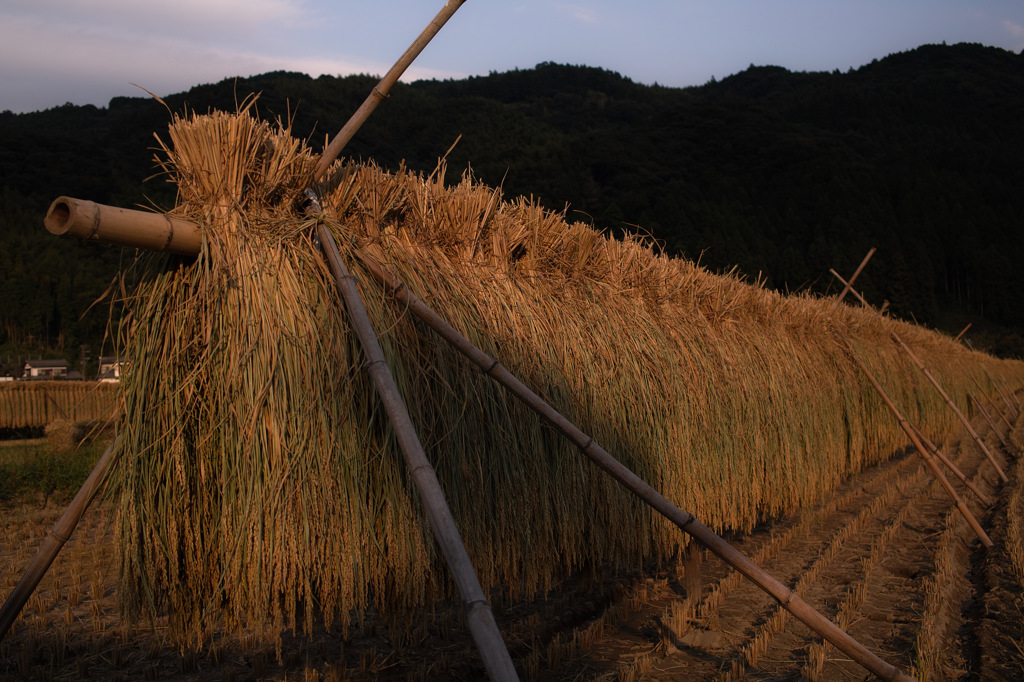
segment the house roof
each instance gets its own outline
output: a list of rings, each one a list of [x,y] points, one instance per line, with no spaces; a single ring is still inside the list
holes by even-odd
[[[59,360],[30,360],[26,361],[26,367],[45,368],[69,367],[69,363],[65,360],[61,359]]]

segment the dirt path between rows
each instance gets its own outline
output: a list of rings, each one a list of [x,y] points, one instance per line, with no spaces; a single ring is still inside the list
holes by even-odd
[[[1024,680],[1024,597],[1012,554],[1020,567],[1019,528],[1009,528],[1020,517],[1023,471],[1013,444],[1004,445],[990,429],[976,425],[1011,480],[1005,485],[971,439],[943,443],[943,450],[995,505],[986,508],[959,481],[949,478],[995,543],[987,551],[917,455],[909,451],[852,478],[823,502],[730,541],[882,659],[923,680]],[[508,604],[496,593],[494,609],[521,677],[538,680],[861,680],[870,676],[715,557],[693,550],[688,556],[608,581],[579,578],[540,601]],[[456,609],[436,608],[412,622],[386,625],[368,623],[345,639],[323,631],[310,639],[284,638],[280,645],[252,634],[218,636],[201,651],[181,651],[169,644],[160,624],[127,625],[117,619],[111,539],[103,510],[92,511],[0,647],[1,679],[223,680],[428,679],[479,680],[485,675]],[[0,554],[5,596],[62,510],[27,505],[4,515]],[[1011,437],[1024,441],[1020,419]]]

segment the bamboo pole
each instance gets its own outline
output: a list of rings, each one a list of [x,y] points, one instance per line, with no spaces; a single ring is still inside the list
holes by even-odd
[[[317,182],[322,179],[343,148],[372,113],[379,103],[385,99],[393,85],[454,13],[463,5],[466,0],[449,0],[413,43],[392,67],[355,113],[332,140],[324,152],[314,172],[313,181]]]
[[[972,325],[972,323],[968,323],[957,335],[954,339],[954,342],[958,342],[969,329]]]
[[[935,443],[925,436],[918,426],[912,422],[908,422],[924,445],[949,469],[961,480],[982,503],[989,507],[993,505],[994,501],[990,498],[982,493],[942,451]]]
[[[61,196],[52,202],[44,220],[45,228],[54,235],[73,235],[85,240],[188,255],[198,255],[202,241],[201,231],[195,223],[163,214],[107,206],[90,201]]]
[[[997,462],[994,456],[963,413],[930,371],[920,359],[895,331],[890,331],[890,335],[902,348],[936,389],[957,417],[974,440],[982,452],[995,468],[1003,482],[1008,482],[1008,477]],[[875,310],[861,295],[857,290],[852,287],[852,283],[848,283],[845,290],[850,292],[869,310]],[[829,270],[840,282],[846,282],[835,270]]]
[[[1015,419],[1019,416],[1018,410],[1000,385],[992,375],[985,368],[985,372],[990,381],[1000,395],[1006,405],[1008,410]]]
[[[692,537],[717,555],[771,596],[791,614],[880,679],[890,682],[910,682],[914,679],[887,663],[851,637],[697,520],[693,515],[678,508],[621,464],[589,437],[535,394],[494,360],[477,348],[415,297],[371,260],[357,252],[370,271],[394,290],[399,300],[408,305],[419,318],[431,326],[486,373],[511,391],[577,445],[584,454],[628,489]],[[338,286],[354,286],[349,275],[342,274]],[[479,620],[493,619],[489,606]],[[194,250],[186,253],[198,255],[198,244]],[[134,214],[149,215],[138,211],[129,211]],[[197,232],[198,227],[190,223]]]
[[[997,425],[983,405],[979,402],[975,396],[970,395],[972,402],[978,411],[982,414],[992,430],[1000,440],[1004,447],[1009,448],[1010,444],[1006,437],[1003,435],[997,427]]]
[[[89,505],[101,486],[111,466],[118,442],[116,438],[106,449],[86,480],[61,517],[48,533],[31,564],[26,569],[18,583],[0,609],[0,641],[5,636],[54,560],[73,533]]]
[[[850,279],[849,283],[846,283],[844,289],[832,304],[826,316],[830,317],[848,293],[856,279],[862,271],[876,251],[876,247],[872,247],[868,252]]]
[[[366,255],[357,250],[356,255],[371,274],[383,284],[405,308],[430,327],[487,375],[505,387],[570,440],[587,457],[627,489],[694,539],[714,553],[772,597],[786,610],[880,679],[906,682],[913,679],[884,661],[858,642],[699,521],[695,516],[679,508],[616,459],[587,434],[566,418],[501,365],[499,361],[482,351],[417,297],[402,283]]]
[[[986,399],[996,412],[1005,425],[1007,426],[1008,432],[1012,430],[1013,426],[1011,422],[1010,422],[994,400],[985,390],[980,383],[974,377],[970,377],[982,396]]]
[[[324,254],[349,313],[350,320],[367,360],[364,367],[370,375],[390,421],[411,475],[419,493],[431,528],[465,604],[467,624],[482,657],[489,676],[493,680],[518,680],[517,674],[452,516],[434,469],[427,458],[384,356],[359,292],[355,278],[349,274],[329,230],[320,223],[317,231]]]
[[[953,500],[961,513],[986,548],[994,545],[974,516],[941,471],[916,434],[914,429],[872,374],[857,352],[849,339],[840,334],[840,338],[845,342],[852,358],[864,373],[883,401],[894,415],[900,426],[909,437],[919,454],[924,458],[925,462]]]

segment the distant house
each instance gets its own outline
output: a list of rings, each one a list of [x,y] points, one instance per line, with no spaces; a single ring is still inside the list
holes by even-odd
[[[106,383],[113,382],[119,382],[123,368],[126,362],[125,358],[121,356],[101,356],[99,359],[98,381]]]
[[[25,365],[22,379],[27,380],[43,380],[64,379],[68,378],[69,364],[66,360],[28,360]]]

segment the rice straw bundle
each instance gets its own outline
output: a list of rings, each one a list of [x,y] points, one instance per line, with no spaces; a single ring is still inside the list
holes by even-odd
[[[615,240],[520,198],[511,202],[467,177],[446,188],[443,167],[427,177],[403,171],[391,175],[369,165],[336,166],[331,184],[320,189],[324,215],[308,219],[294,210],[315,160],[288,132],[254,120],[246,111],[175,120],[164,165],[180,189],[175,214],[203,224],[206,245],[197,262],[154,277],[137,291],[124,330],[125,352],[134,359],[125,383],[124,437],[113,484],[120,534],[122,603],[130,615],[167,609],[175,634],[201,639],[210,615],[221,613],[232,626],[309,628],[320,616],[329,623],[372,606],[391,618],[452,592],[386,422],[360,366],[361,357],[310,233],[315,219],[326,221],[353,267],[390,363],[485,588],[504,583],[513,598],[549,588],[570,571],[637,565],[644,557],[674,553],[683,537],[587,463],[528,411],[388,301],[351,255],[357,247],[388,267],[452,324],[591,434],[639,475],[715,529],[745,529],[826,495],[847,475],[893,454],[906,441],[829,326],[849,335],[905,413],[937,441],[958,426],[938,395],[889,338],[895,327],[965,410],[969,376],[986,383],[984,369],[1006,380],[1024,378],[1024,366],[971,352],[932,332],[845,306],[826,320],[827,302],[804,296],[786,297],[659,253],[637,238]]]
[[[0,383],[0,428],[36,428],[43,427],[57,420],[73,421],[104,420],[112,417],[116,402],[117,384],[56,380],[52,381],[13,381]]]

